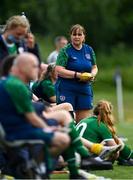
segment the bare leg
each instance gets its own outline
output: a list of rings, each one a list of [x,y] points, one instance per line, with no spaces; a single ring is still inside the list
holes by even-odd
[[[76,123],[77,123],[82,119],[89,117],[91,114],[91,110],[77,110],[76,113]]]
[[[52,139],[50,151],[52,155],[56,156],[61,154],[69,145],[70,143],[70,139],[68,135],[64,133],[60,132],[55,132],[54,135],[53,139]]]
[[[71,104],[69,103],[61,103],[63,104],[56,105],[52,107],[52,109],[53,111],[60,110],[73,111],[73,108]]]
[[[63,126],[67,126],[71,121],[72,123],[72,117],[71,116],[67,111],[63,110],[59,110],[59,111],[52,112],[54,111],[50,112],[46,113],[47,112],[43,112],[44,117],[48,119],[53,118],[56,120],[58,120],[56,121],[60,123],[59,124]]]

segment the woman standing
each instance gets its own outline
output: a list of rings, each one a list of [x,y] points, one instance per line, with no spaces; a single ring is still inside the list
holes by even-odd
[[[62,48],[58,56],[56,64],[56,68],[58,75],[58,79],[56,83],[56,87],[57,101],[58,104],[62,103],[67,102],[71,103],[75,111],[76,115],[76,119],[77,123],[82,119],[88,117],[90,111],[93,107],[93,97],[92,84],[91,84],[95,77],[98,71],[95,54],[92,48],[83,42],[85,42],[85,29],[81,25],[77,24],[73,26],[72,26],[70,31],[71,43],[66,46]]]

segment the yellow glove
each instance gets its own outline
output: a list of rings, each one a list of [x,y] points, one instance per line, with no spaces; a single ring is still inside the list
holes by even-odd
[[[94,143],[91,148],[90,151],[91,152],[98,155],[99,154],[100,154],[103,149],[103,145],[102,144]]]
[[[92,78],[92,74],[91,73],[83,72],[85,73],[81,73],[80,77],[80,81],[81,81],[85,82],[90,80]]]

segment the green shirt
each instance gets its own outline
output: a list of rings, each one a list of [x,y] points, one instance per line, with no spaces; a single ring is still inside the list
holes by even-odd
[[[99,124],[97,120],[97,117],[93,117],[95,116],[87,118],[86,118],[82,120],[77,124],[76,129],[80,135],[82,137],[86,139],[95,143],[100,143],[104,140],[112,139],[112,135],[110,131],[106,125],[102,122]]]
[[[55,88],[53,83],[50,79],[47,79],[43,80],[39,82],[35,82],[32,87],[33,93],[35,93],[35,95],[36,95],[40,98],[41,98],[47,101],[50,101],[50,97],[55,96]]]
[[[18,113],[23,114],[27,113],[28,112],[32,112],[34,111],[30,97],[30,93],[27,87],[26,86],[21,80],[14,76],[10,76],[7,80],[5,86],[5,88],[9,95],[18,112]]]
[[[17,54],[17,48],[15,44],[10,44],[12,45],[7,45],[8,49],[8,53],[11,55]]]

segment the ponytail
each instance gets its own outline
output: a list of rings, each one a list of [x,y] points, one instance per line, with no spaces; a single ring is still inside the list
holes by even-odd
[[[119,140],[116,134],[116,130],[114,126],[114,118],[112,114],[113,107],[111,103],[107,101],[103,100],[101,100],[101,102],[100,100],[94,109],[93,113],[98,117],[98,121],[99,125],[101,121],[102,122],[106,124],[111,133],[114,140],[117,144],[119,144]]]

